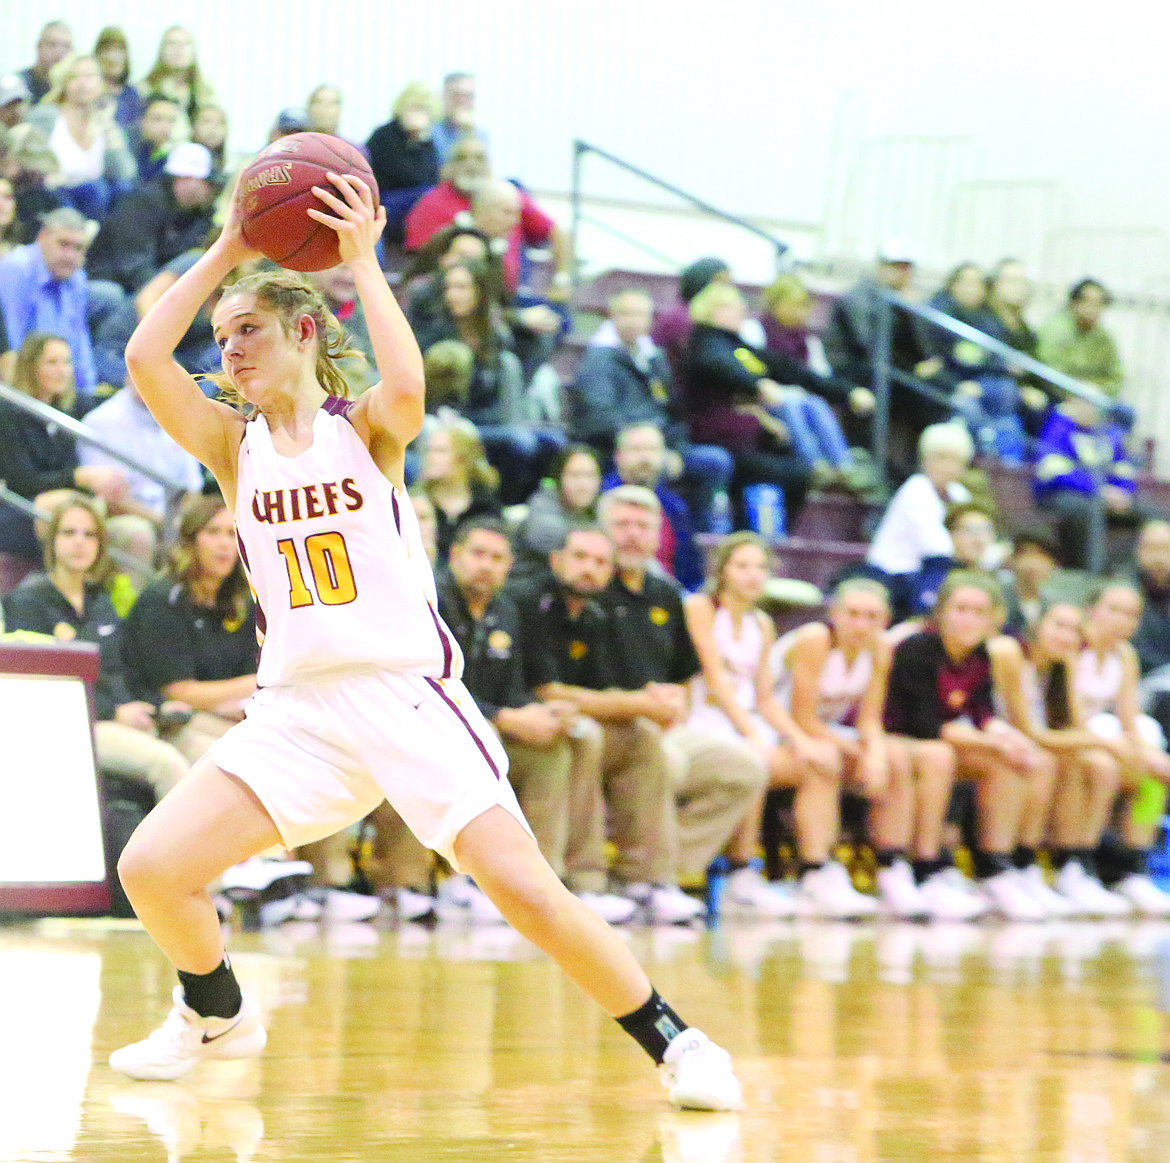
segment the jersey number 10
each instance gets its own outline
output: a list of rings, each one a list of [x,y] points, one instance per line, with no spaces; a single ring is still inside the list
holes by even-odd
[[[308,536],[303,544],[309,565],[317,600],[324,605],[344,605],[356,600],[357,592],[345,540],[342,534],[337,532],[325,532]],[[296,543],[292,538],[277,541],[277,548],[284,558],[289,578],[291,609],[314,605],[314,595],[306,584]]]

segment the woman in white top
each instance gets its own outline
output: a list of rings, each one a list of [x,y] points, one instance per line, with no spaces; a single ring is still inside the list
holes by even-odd
[[[840,748],[835,742],[800,729],[786,708],[771,695],[772,678],[768,657],[776,637],[773,625],[757,607],[770,571],[767,545],[757,534],[735,533],[721,541],[712,559],[710,592],[691,595],[686,604],[687,625],[703,668],[691,685],[692,709],[688,726],[743,737],[767,756],[771,788],[795,788],[795,831],[801,866],[801,910],[842,917],[873,914],[875,901],[854,891],[843,868],[828,859],[839,830],[839,798],[843,766]],[[744,865],[756,854],[763,800],[753,804],[727,851],[733,866]]]
[[[543,858],[506,779],[507,756],[461,682],[462,655],[438,614],[433,574],[404,484],[405,450],[421,429],[424,406],[423,358],[375,256],[387,216],[356,177],[328,174],[330,185],[312,188],[323,207],[306,213],[336,232],[368,322],[380,381],[352,403],[336,359],[346,350],[343,330],[310,280],[284,270],[253,275],[231,285],[212,315],[223,371],[215,379],[239,408],[208,399],[172,354],[200,308],[236,267],[256,256],[243,238],[238,201],[218,239],[145,315],[126,348],[127,369],[159,424],[212,472],[233,512],[242,563],[256,597],[261,649],[257,690],[242,721],[230,730],[141,824],[122,853],[118,871],[138,917],[180,973],[172,1009],[161,1030],[110,1055],[111,1067],[138,1079],[174,1080],[208,1057],[250,1057],[261,1053],[267,1040],[256,1002],[242,993],[225,956],[220,924],[204,886],[224,869],[276,844],[294,848],[356,823],[388,798],[417,837],[475,880],[509,922],[541,947],[660,1064],[675,1106],[729,1109],[743,1101],[728,1055],[670,1010],[627,947],[588,906],[570,893]]]
[[[1122,849],[1101,854],[1103,865],[1112,861],[1115,867],[1102,867],[1102,879],[1129,900],[1140,911],[1160,915],[1170,914],[1170,896],[1160,891],[1145,873],[1145,861],[1166,807],[1166,786],[1170,781],[1170,763],[1162,730],[1152,717],[1141,714],[1138,691],[1139,665],[1131,640],[1142,615],[1142,597],[1130,583],[1112,581],[1103,586],[1088,607],[1084,627],[1085,646],[1076,663],[1074,689],[1085,713],[1088,729],[1100,738],[1120,744],[1122,804],[1118,824]]]
[[[90,219],[101,221],[115,196],[129,187],[136,177],[136,165],[128,149],[124,135],[114,122],[112,108],[103,104],[103,84],[99,64],[93,56],[73,55],[60,62],[52,70],[52,87],[40,104],[29,113],[28,122],[46,133],[59,167],[56,192],[64,202]]]

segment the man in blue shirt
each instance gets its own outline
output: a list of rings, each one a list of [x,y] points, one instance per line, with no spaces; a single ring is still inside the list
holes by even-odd
[[[97,379],[87,322],[89,290],[83,266],[87,248],[86,222],[81,214],[68,207],[47,213],[34,243],[16,248],[0,260],[0,310],[3,314],[10,346],[15,352],[30,331],[46,331],[66,339],[72,352],[76,386],[79,396],[92,396]]]

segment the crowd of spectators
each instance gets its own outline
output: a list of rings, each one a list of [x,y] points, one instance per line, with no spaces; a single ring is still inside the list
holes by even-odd
[[[812,328],[816,297],[797,273],[782,273],[750,304],[722,259],[702,258],[679,273],[677,302],[659,309],[645,289],[619,288],[571,374],[555,370],[572,328],[573,242],[519,180],[501,178],[476,110],[475,76],[452,72],[436,93],[421,80],[405,85],[363,143],[389,216],[382,257],[424,355],[428,417],[406,463],[417,515],[434,546],[441,610],[466,652],[469,685],[506,743],[521,800],[550,863],[605,917],[690,921],[703,907],[685,892],[718,856],[730,870],[725,906],[750,915],[1010,915],[1061,908],[1033,873],[1035,848],[1055,844],[1085,879],[1109,822],[1121,865],[1102,871],[1101,892],[1130,878],[1129,906],[1168,913],[1139,865],[1154,836],[1143,821],[1170,766],[1136,709],[1139,669],[1156,719],[1170,729],[1170,659],[1163,638],[1170,581],[1170,522],[1136,493],[1138,470],[1118,348],[1100,319],[1111,297],[1096,279],[1078,281],[1059,312],[1033,329],[1028,274],[1019,261],[957,265],[928,303],[939,312],[1104,393],[1108,407],[1059,393],[1040,376],[908,309],[918,256],[905,240],[887,240],[871,273],[833,301],[824,329]],[[127,378],[123,350],[138,320],[197,259],[218,228],[244,157],[230,150],[230,122],[185,28],[166,29],[155,62],[136,84],[122,30],[104,28],[90,52],[76,51],[70,28],[55,20],[43,28],[32,67],[0,78],[0,381],[87,424],[98,444],[0,401],[0,479],[43,517],[0,504],[0,569],[5,613],[8,627],[100,645],[98,762],[165,793],[216,736],[239,718],[256,682],[253,613],[227,513],[200,467],[158,427]],[[825,490],[885,506],[864,561],[844,579],[820,628],[778,640],[761,604],[771,568],[768,539]],[[499,919],[475,885],[451,876],[434,902],[431,865],[381,810],[369,884],[404,911]],[[1048,584],[1058,567],[1084,569],[1098,497],[1107,523],[1137,535],[1134,577],[1049,625]],[[1035,467],[1035,502],[1056,528],[1021,531],[1006,551],[992,498],[978,495],[977,458]],[[308,276],[350,340],[339,368],[354,396],[371,386],[372,350],[352,278],[344,265]],[[834,859],[843,793],[869,801],[867,842],[878,855],[877,898],[858,891]],[[944,844],[964,780],[1001,787],[999,815],[976,809],[967,839],[982,892],[958,880]],[[792,801],[796,888],[766,882],[755,861],[763,815],[778,798]],[[273,119],[270,141],[305,130],[339,133],[343,91],[324,83]],[[922,710],[922,673],[957,682],[951,668],[999,698],[969,718]],[[885,305],[891,305],[889,443],[883,463],[872,458],[875,368]],[[218,370],[209,301],[175,352],[192,375]],[[829,666],[864,678],[839,723],[811,693]],[[1036,659],[1067,669],[1066,711],[1035,714]],[[1090,721],[1070,694],[1080,674],[1097,701],[1105,670],[1115,688]],[[1094,805],[1095,833],[1060,798],[1073,782]],[[336,852],[306,854],[322,887],[338,882]],[[763,486],[775,505],[765,529],[751,496]],[[1062,731],[1093,758],[1077,768]],[[1104,809],[1106,777],[1121,789]]]

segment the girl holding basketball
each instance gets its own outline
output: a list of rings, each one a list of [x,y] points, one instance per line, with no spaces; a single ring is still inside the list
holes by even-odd
[[[225,869],[277,843],[292,849],[350,826],[388,798],[419,839],[475,879],[511,923],[550,956],[660,1063],[675,1106],[724,1109],[740,1106],[742,1096],[727,1054],[683,1022],[659,996],[626,946],[596,915],[568,892],[541,856],[508,784],[503,750],[459,680],[463,658],[437,614],[434,581],[403,480],[405,448],[422,427],[424,393],[421,354],[374,256],[386,220],[363,181],[330,173],[331,189],[312,187],[323,208],[306,212],[337,233],[342,261],[350,265],[367,321],[381,381],[350,405],[334,359],[344,345],[340,327],[306,279],[285,271],[251,276],[232,285],[212,316],[223,369],[220,383],[251,415],[207,398],[171,355],[201,305],[234,268],[251,257],[235,201],[222,235],[141,321],[125,352],[130,374],[158,422],[213,473],[235,515],[242,559],[257,598],[257,621],[263,640],[256,693],[246,714],[139,827],[119,861],[120,877],[140,919],[179,972],[173,1007],[163,1026],[145,1040],[113,1052],[110,1065],[134,1078],[177,1079],[204,1057],[246,1057],[260,1053],[267,1039],[254,1002],[241,992],[224,952],[219,921],[204,887]]]

